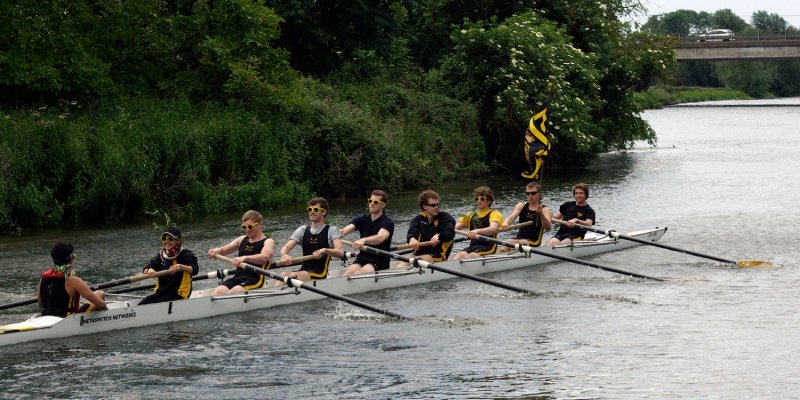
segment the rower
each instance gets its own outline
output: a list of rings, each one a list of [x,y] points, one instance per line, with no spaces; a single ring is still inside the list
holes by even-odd
[[[566,221],[566,225],[562,224],[559,228],[555,236],[550,239],[547,244],[549,246],[555,246],[561,244],[568,244],[575,240],[582,240],[586,231],[573,225],[578,224],[591,227],[596,219],[595,211],[591,208],[587,202],[589,195],[589,186],[583,183],[579,183],[573,186],[572,191],[575,201],[568,201],[562,204],[554,217],[556,219],[562,219]]]
[[[527,198],[527,202],[519,202],[505,221],[501,231],[508,231],[511,224],[518,216],[520,223],[532,222],[532,224],[521,227],[518,232],[516,238],[508,240],[508,242],[519,243],[534,247],[540,246],[544,232],[550,230],[552,226],[551,220],[552,216],[552,211],[541,202],[541,185],[536,182],[529,182],[525,188],[525,194]]]
[[[432,190],[425,190],[419,194],[418,199],[421,213],[415,216],[410,223],[407,233],[407,242],[414,248],[413,258],[431,262],[447,260],[451,252],[455,234],[454,228],[456,220],[448,213],[440,210],[440,198],[438,193]],[[397,267],[409,266],[409,262],[401,262]],[[420,246],[420,242],[430,242],[430,246]]]
[[[480,235],[496,238],[500,227],[503,223],[503,219],[502,214],[498,211],[490,208],[493,202],[493,192],[488,186],[480,186],[473,191],[474,199],[476,203],[476,209],[473,211],[464,215],[457,223],[455,229],[458,230],[468,227],[467,237],[471,239],[469,246],[465,248],[455,255],[453,259],[460,259],[475,258],[483,255],[494,254],[497,249],[497,244],[480,240],[477,236]]]
[[[390,250],[394,227],[394,223],[385,213],[385,208],[388,202],[388,194],[382,190],[373,190],[368,200],[369,213],[360,215],[352,219],[350,223],[340,231],[343,237],[356,230],[360,232],[360,239],[352,242],[351,246],[357,250],[365,245],[388,251]],[[369,253],[361,252],[350,266],[344,271],[343,276],[347,276],[389,269],[389,258]]]
[[[327,278],[329,265],[332,257],[343,258],[344,254],[341,241],[341,233],[337,227],[326,223],[325,219],[329,210],[329,202],[323,197],[315,197],[308,201],[307,210],[310,224],[301,226],[295,230],[288,241],[280,250],[281,264],[289,266],[292,260],[288,253],[300,242],[304,256],[313,255],[315,259],[304,262],[298,271],[284,272],[280,275],[306,281]],[[274,286],[282,286],[284,282],[275,280]]]
[[[266,237],[262,230],[263,218],[261,214],[254,210],[248,210],[241,218],[241,227],[245,233],[224,246],[208,249],[208,256],[213,259],[218,255],[226,255],[238,249],[238,256],[230,260],[231,264],[237,267],[243,262],[254,265],[266,270],[271,266],[271,259],[274,253],[276,245],[274,239]],[[265,276],[245,269],[237,269],[233,276],[224,281],[213,290],[212,295],[240,292],[264,287],[265,282]]]
[[[159,276],[153,293],[145,297],[138,303],[139,305],[162,302],[186,299],[190,296],[192,289],[192,277],[199,272],[198,260],[192,251],[183,247],[182,234],[178,227],[172,226],[161,234],[162,247],[158,254],[149,261],[143,272],[154,278],[157,272],[169,270],[171,275]]]
[[[51,248],[51,255],[54,266],[43,273],[37,286],[38,298],[38,304],[43,316],[48,315],[64,317],[77,313],[108,309],[102,291],[92,291],[84,281],[73,273],[72,268],[76,257],[73,246],[67,242],[58,242]],[[81,305],[79,300],[82,295],[89,303]]]

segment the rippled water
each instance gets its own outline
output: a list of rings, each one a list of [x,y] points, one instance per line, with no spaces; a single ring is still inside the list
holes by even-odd
[[[770,260],[780,265],[770,268],[744,269],[657,248],[641,247],[595,257],[593,261],[622,269],[669,278],[666,282],[643,281],[564,262],[494,274],[489,277],[543,293],[540,297],[528,297],[470,281],[458,279],[353,296],[360,300],[415,318],[407,322],[390,321],[351,306],[325,300],[234,315],[0,348],[0,391],[5,398],[50,397],[83,398],[441,398],[795,398],[800,385],[794,354],[799,350],[797,250],[792,240],[797,219],[792,211],[798,196],[800,139],[796,128],[800,107],[670,108],[644,114],[660,136],[658,148],[641,147],[629,152],[603,155],[592,172],[571,176],[546,176],[545,201],[553,207],[568,199],[570,185],[579,180],[591,184],[590,204],[596,209],[601,226],[622,231],[657,226],[669,226],[664,243],[730,259]],[[31,296],[39,273],[49,262],[49,245],[57,239],[68,238],[76,244],[78,272],[90,283],[136,274],[157,249],[157,233],[149,225],[103,226],[41,231],[21,237],[0,237],[0,304]],[[438,186],[444,207],[456,214],[467,211],[471,189],[487,181],[496,190],[497,206],[506,213],[521,196],[521,181],[512,176]],[[238,235],[238,214],[181,223],[190,248],[201,253]],[[266,213],[267,225],[281,245],[304,217],[303,206]],[[398,242],[415,210],[415,193],[391,194],[390,215],[397,219]],[[341,225],[366,208],[356,201],[332,203],[336,221]],[[35,311],[24,307],[0,312],[0,323],[17,322]],[[220,267],[203,257],[201,270]],[[197,282],[196,287],[207,287],[214,282]]]

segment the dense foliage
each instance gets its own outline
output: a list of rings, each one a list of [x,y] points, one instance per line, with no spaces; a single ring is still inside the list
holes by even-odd
[[[564,1],[379,0],[343,3],[330,0],[265,1],[261,0],[91,0],[20,1],[0,3],[0,191],[0,226],[27,227],[70,221],[102,221],[136,217],[151,211],[196,214],[276,206],[305,199],[311,194],[342,195],[361,193],[376,187],[394,190],[419,187],[455,177],[519,167],[522,134],[527,121],[548,99],[546,86],[553,85],[549,126],[555,146],[555,165],[585,167],[595,154],[642,139],[655,140],[653,132],[639,117],[632,93],[663,73],[674,61],[669,50],[652,35],[633,32],[619,19],[636,8],[634,0]]]

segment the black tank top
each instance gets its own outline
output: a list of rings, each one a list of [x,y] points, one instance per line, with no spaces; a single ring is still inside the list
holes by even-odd
[[[310,255],[315,251],[324,248],[328,248],[332,247],[328,237],[329,230],[330,226],[326,224],[320,232],[316,234],[312,234],[310,225],[307,226],[302,239],[302,250],[304,255]],[[308,271],[313,278],[324,278],[327,274],[327,269],[331,259],[330,255],[325,255],[324,257],[308,261],[303,263],[302,270]]]
[[[519,216],[519,222],[522,223],[530,221],[534,221],[532,225],[525,226],[519,229],[517,239],[527,239],[531,245],[536,246],[540,245],[544,229],[538,212],[529,210],[530,204],[528,201]]]

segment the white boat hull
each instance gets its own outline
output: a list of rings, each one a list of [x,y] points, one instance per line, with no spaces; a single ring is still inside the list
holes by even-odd
[[[307,290],[286,288],[268,288],[233,295],[209,296],[208,290],[193,292],[191,299],[138,306],[138,300],[109,302],[108,310],[73,315],[63,319],[55,317],[33,317],[26,321],[0,327],[0,346],[45,339],[59,338],[187,320],[248,311],[287,304],[322,299],[326,297]],[[347,295],[456,278],[450,274],[424,269],[394,269],[349,278],[340,276],[341,270],[333,271],[328,279],[315,281],[314,285],[323,290],[341,295]],[[436,265],[472,274],[482,274],[559,261],[549,257],[534,254],[528,256],[519,253],[509,253],[469,260],[440,262]],[[543,246],[540,250],[577,258],[618,250],[639,245],[632,241],[605,238],[598,240],[577,242],[573,245],[553,248]],[[665,228],[628,233],[643,240],[657,241],[665,234]]]

